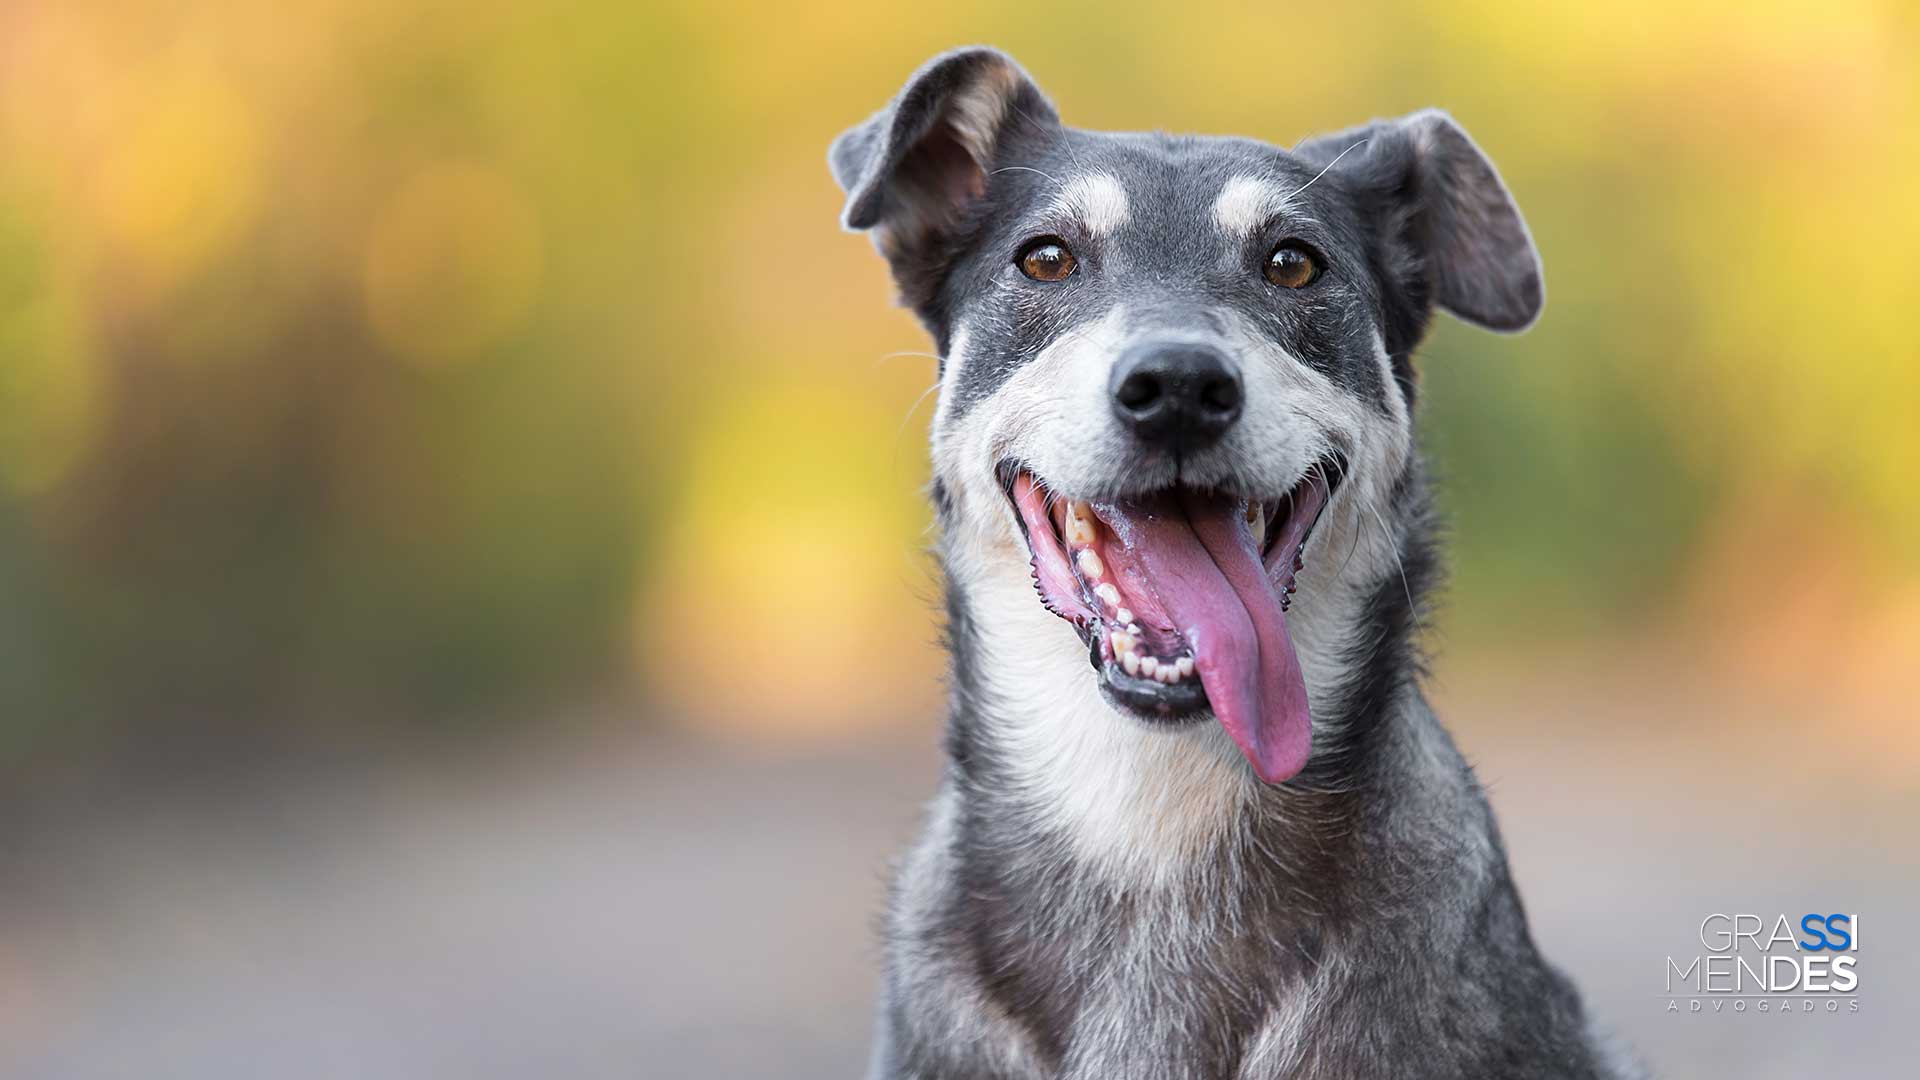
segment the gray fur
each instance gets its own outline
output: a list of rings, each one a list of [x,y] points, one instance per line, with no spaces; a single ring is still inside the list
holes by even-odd
[[[1618,1077],[1637,1073],[1593,1028],[1572,985],[1537,955],[1485,795],[1422,695],[1416,633],[1438,571],[1428,490],[1413,440],[1413,353],[1435,305],[1492,329],[1519,330],[1536,318],[1543,298],[1538,257],[1519,211],[1490,163],[1452,120],[1433,112],[1308,141],[1291,152],[1247,140],[1097,133],[1065,128],[1025,72],[998,51],[971,48],[935,58],[881,112],[834,143],[830,164],[848,194],[845,224],[875,231],[904,297],[933,333],[944,357],[934,456],[952,659],[947,773],[921,839],[900,865],[888,918],[886,982],[870,1074],[876,1080],[969,1078]],[[1103,703],[1071,627],[1043,611],[1026,582],[1019,530],[992,477],[1000,460],[1020,460],[1064,490],[1116,492],[1190,483],[1266,497],[1332,451],[1350,471],[1313,538],[1293,619],[1314,708],[1313,750],[1304,773],[1278,786],[1258,783],[1212,722],[1155,728]],[[1120,344],[1176,338],[1231,353],[1247,374],[1248,413],[1232,436],[1203,454],[1169,460],[1135,448],[1089,407]],[[1328,264],[1324,282],[1283,296],[1260,278],[1260,261],[1280,237],[1308,240]],[[1037,234],[1065,237],[1086,272],[1039,287],[1011,267],[1021,244]]]

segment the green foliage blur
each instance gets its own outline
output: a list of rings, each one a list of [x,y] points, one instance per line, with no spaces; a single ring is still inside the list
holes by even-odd
[[[1506,0],[1422,5],[1044,5],[500,4],[296,0],[292,4],[29,1],[0,8],[0,771],[54,759],[99,760],[249,740],[351,741],[392,731],[524,722],[567,700],[632,702],[628,722],[806,733],[922,715],[937,701],[923,450],[933,360],[864,239],[841,234],[823,150],[936,50],[986,40],[1019,56],[1076,125],[1247,134],[1279,142],[1433,104],[1449,109],[1496,159],[1529,218],[1547,265],[1549,308],[1532,334],[1508,340],[1443,321],[1421,356],[1426,431],[1454,526],[1454,581],[1442,634],[1463,650],[1603,638],[1657,623],[1702,638],[1769,614],[1751,599],[1815,578],[1861,626],[1917,626],[1920,259],[1920,24],[1912,7],[1879,3],[1555,6]]]

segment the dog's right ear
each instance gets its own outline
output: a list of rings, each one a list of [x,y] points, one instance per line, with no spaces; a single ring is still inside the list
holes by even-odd
[[[1446,112],[1429,109],[1405,117],[1303,141],[1293,151],[1306,161],[1343,177],[1368,201],[1367,212],[1413,258],[1403,277],[1423,296],[1468,322],[1505,333],[1523,330],[1536,320],[1545,301],[1541,259],[1520,211],[1490,159]]]
[[[850,230],[873,230],[875,244],[891,264],[905,301],[917,307],[927,300],[951,252],[953,240],[966,223],[968,210],[985,197],[994,166],[1017,140],[1049,135],[1058,129],[1058,117],[1050,103],[1016,62],[999,50],[975,46],[938,55],[914,74],[887,108],[837,138],[828,152],[832,175],[848,195],[841,223]]]

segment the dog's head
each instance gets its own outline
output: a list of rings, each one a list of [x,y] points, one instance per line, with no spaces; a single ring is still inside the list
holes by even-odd
[[[848,196],[843,223],[872,232],[905,298],[937,339],[944,360],[933,437],[949,573],[978,580],[1030,573],[1041,605],[1077,629],[1108,701],[1143,720],[1177,723],[1215,715],[1263,779],[1277,783],[1302,769],[1310,746],[1309,692],[1293,629],[1383,572],[1388,553],[1363,540],[1411,458],[1412,353],[1435,305],[1490,329],[1517,331],[1535,320],[1544,298],[1540,264],[1524,222],[1491,163],[1448,116],[1432,111],[1307,140],[1290,150],[1244,139],[1091,132],[1067,128],[1028,76],[1005,54],[977,47],[941,55],[916,73],[888,107],[835,141],[829,163]]]

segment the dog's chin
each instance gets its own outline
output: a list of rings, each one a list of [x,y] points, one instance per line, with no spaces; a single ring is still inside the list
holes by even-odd
[[[1120,711],[1156,725],[1186,725],[1219,716],[1262,773],[1262,760],[1286,756],[1265,746],[1262,729],[1284,725],[1271,717],[1291,712],[1305,725],[1304,685],[1295,696],[1279,683],[1298,680],[1298,663],[1285,632],[1283,612],[1292,604],[1308,538],[1341,478],[1341,461],[1330,457],[1308,467],[1293,487],[1265,500],[1185,487],[1135,492],[1104,500],[1081,500],[1057,491],[1020,462],[1001,462],[997,474],[1020,525],[1039,602],[1079,633],[1106,698]]]

